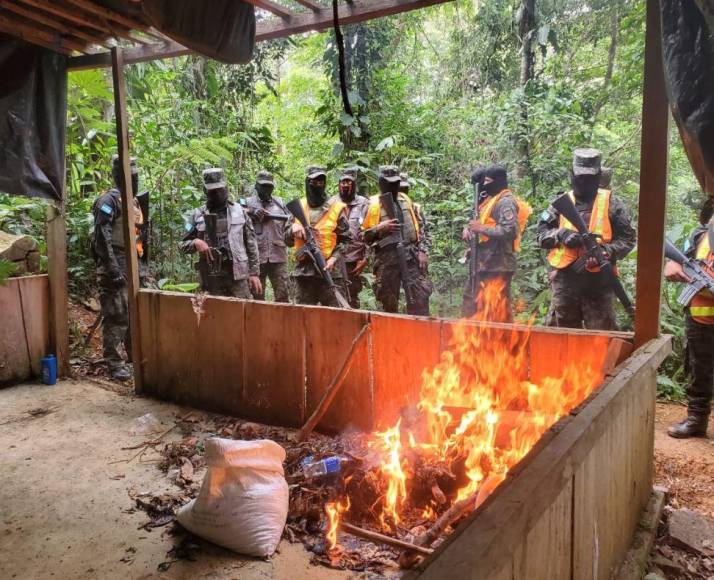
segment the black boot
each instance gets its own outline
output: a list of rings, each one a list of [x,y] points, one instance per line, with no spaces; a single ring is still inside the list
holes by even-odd
[[[668,428],[668,435],[674,438],[706,437],[708,422],[708,415],[694,415],[690,414],[682,421]]]

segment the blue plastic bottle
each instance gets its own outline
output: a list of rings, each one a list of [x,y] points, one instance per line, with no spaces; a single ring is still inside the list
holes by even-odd
[[[51,354],[42,358],[41,362],[42,368],[42,382],[47,385],[55,385],[57,381],[57,361],[55,355]]]

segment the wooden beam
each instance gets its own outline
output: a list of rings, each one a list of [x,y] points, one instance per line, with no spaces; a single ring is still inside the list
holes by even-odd
[[[143,362],[138,304],[139,286],[138,261],[136,246],[135,223],[129,216],[133,216],[134,202],[134,195],[131,177],[125,90],[124,63],[122,49],[117,46],[111,49],[115,110],[117,143],[120,167],[120,176],[119,183],[124,214],[123,228],[125,251],[130,334],[132,343],[132,357],[134,373],[135,389],[137,393],[141,393],[143,386]]]
[[[383,17],[445,3],[453,0],[354,0],[353,2],[341,4],[339,23],[345,25]],[[256,41],[262,41],[285,37],[303,32],[324,30],[333,26],[332,6],[321,6],[319,10],[308,13],[296,14],[287,22],[269,20],[258,23],[256,37]]]
[[[163,40],[160,36],[150,33],[150,26],[139,21],[123,15],[87,0],[64,0],[67,2],[92,14],[119,24],[130,30],[134,29],[139,30],[150,36],[154,36],[159,40]]]
[[[72,10],[56,3],[48,3],[41,0],[18,0],[19,2],[48,12],[66,20],[98,31],[104,34],[108,37],[123,38],[139,44],[148,44],[144,41],[136,38],[127,30],[119,26],[109,26],[107,22],[102,23],[97,21],[98,19],[89,17],[80,11],[76,10]],[[109,51],[106,54],[107,59],[106,66],[111,66],[111,61]]]
[[[49,316],[50,322],[50,340],[51,350],[56,356],[58,367],[58,374],[63,377],[69,374],[69,340],[68,305],[67,241],[64,202],[59,202],[47,205],[46,239],[48,258],[48,273],[50,292]]]
[[[66,35],[70,35],[87,42],[111,48],[104,38],[88,33],[76,27],[64,24],[56,18],[52,18],[40,11],[27,9],[8,0],[0,0],[0,6],[5,9],[13,12],[31,21],[42,24],[59,32]]]
[[[256,7],[270,12],[284,19],[289,19],[296,14],[295,13],[284,7],[270,0],[245,0]]]
[[[647,0],[643,93],[638,238],[636,293],[635,348],[658,336],[660,329],[660,301],[662,281],[663,253],[666,206],[668,162],[669,108],[666,90],[662,55],[660,10],[658,0]]]
[[[14,36],[68,55],[73,51],[83,52],[85,46],[64,38],[60,35],[20,21],[11,14],[4,14],[0,13],[0,29]]]
[[[340,7],[341,13],[340,24],[349,24],[454,1],[452,0],[388,0],[383,2],[379,0],[360,0]],[[257,42],[285,37],[312,30],[322,30],[332,26],[332,14],[331,7],[322,6],[313,13],[294,14],[288,22],[273,20],[258,23],[256,38]],[[172,58],[190,54],[195,52],[175,42],[125,50],[125,65],[159,59]],[[68,70],[80,70],[111,66],[111,58],[109,52],[94,55],[73,57],[69,61]]]

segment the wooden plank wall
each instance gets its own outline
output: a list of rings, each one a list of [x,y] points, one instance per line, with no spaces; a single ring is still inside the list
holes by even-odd
[[[576,414],[566,418],[543,439],[550,439],[526,459],[475,513],[468,517],[411,578],[440,580],[444,578],[517,580],[606,579],[611,577],[623,560],[651,492],[655,401],[657,368],[671,350],[669,336],[652,341],[638,350],[611,375],[603,386]]]
[[[141,290],[139,299],[144,354],[142,371],[147,395],[197,407],[262,422],[296,427],[302,425],[319,401],[362,326],[370,324],[370,337],[356,353],[353,365],[338,396],[319,425],[322,431],[337,432],[350,428],[366,430],[390,428],[397,420],[403,406],[418,403],[423,371],[434,366],[448,347],[454,325],[460,322],[386,314],[235,300],[210,297],[202,305],[203,312],[199,324],[190,295]],[[586,346],[598,333],[570,333],[542,328],[531,331],[524,327],[514,327],[517,333],[531,332],[531,376],[542,379],[548,370],[578,354],[567,345]],[[631,336],[620,333],[618,341],[631,340]],[[511,333],[513,326],[501,325]]]
[[[41,375],[41,358],[49,352],[49,282],[46,274],[9,279],[5,284],[0,286],[0,311],[2,318],[0,337],[0,385],[20,382]]]

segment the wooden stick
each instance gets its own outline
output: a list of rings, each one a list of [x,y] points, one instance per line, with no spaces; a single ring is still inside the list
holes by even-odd
[[[296,437],[296,442],[303,442],[313,430],[322,418],[336,396],[351,368],[356,350],[363,337],[367,335],[370,325],[369,322],[362,327],[359,333],[354,339],[348,352],[336,376],[328,387],[315,410],[299,432]]]
[[[83,344],[84,348],[87,348],[96,330],[102,325],[104,318],[102,314],[100,313],[93,324],[90,328],[86,337]]]
[[[341,522],[338,527],[343,531],[350,534],[370,541],[374,543],[378,543],[388,545],[392,547],[417,553],[429,556],[434,550],[427,548],[375,532],[361,528],[345,522]]]

